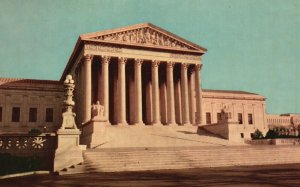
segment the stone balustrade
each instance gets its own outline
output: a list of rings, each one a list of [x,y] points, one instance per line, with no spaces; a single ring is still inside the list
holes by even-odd
[[[31,155],[36,153],[39,152],[47,152],[54,151],[56,147],[56,139],[55,135],[25,135],[13,134],[9,134],[7,135],[1,135],[0,138],[0,153],[8,153],[14,155],[27,154]]]

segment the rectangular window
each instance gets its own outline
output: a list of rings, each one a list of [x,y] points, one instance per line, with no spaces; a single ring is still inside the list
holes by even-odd
[[[244,139],[244,133],[240,133],[242,139],[243,137]]]
[[[221,113],[217,113],[217,122],[219,123],[221,120]]]
[[[253,124],[253,118],[252,114],[248,114],[248,124]]]
[[[2,122],[2,107],[0,107],[0,122]]]
[[[12,110],[12,122],[19,122],[20,120],[20,107],[13,107]]]
[[[238,113],[238,122],[239,124],[243,124],[243,118],[242,113]]]
[[[211,124],[211,113],[210,112],[206,112],[206,124]]]
[[[29,122],[36,122],[37,120],[37,108],[30,108],[29,111]]]
[[[53,122],[53,108],[46,108],[46,122]]]

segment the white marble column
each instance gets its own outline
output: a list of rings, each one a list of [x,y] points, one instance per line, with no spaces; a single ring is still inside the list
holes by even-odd
[[[118,104],[118,123],[121,125],[127,124],[126,119],[126,88],[125,66],[127,59],[122,57],[120,58],[118,58],[118,99],[119,97]]]
[[[162,124],[161,122],[160,111],[160,104],[159,81],[158,73],[159,61],[153,61],[152,64],[152,89],[153,113],[153,119],[152,123],[153,125]]]
[[[135,59],[134,69],[135,87],[135,107],[135,124],[139,125],[143,124],[142,113],[142,84],[141,71],[142,63],[143,63],[142,59]]]
[[[106,56],[103,56],[102,59],[102,71],[101,76],[102,74],[102,79],[103,83],[102,84],[102,93],[103,99],[104,113],[105,119],[109,120],[109,67],[110,57]]]
[[[266,128],[267,122],[266,113],[265,104],[262,104],[262,108],[263,120],[263,124],[265,130]]]
[[[181,96],[182,98],[181,87],[181,80],[179,79],[174,79],[174,92],[175,108],[175,117],[176,123],[181,125],[183,124],[182,121],[182,100]]]
[[[181,83],[182,89],[182,109],[183,107],[182,114],[183,118],[182,119],[182,123],[185,124],[190,124],[190,120],[189,115],[190,115],[189,110],[189,103],[188,86],[187,72],[188,64],[181,64],[181,77],[182,85]]]
[[[104,102],[103,99],[103,78],[102,63],[103,59],[102,61],[98,60],[100,61],[97,63],[99,63],[97,75],[97,92],[96,97],[97,95],[97,100],[95,101],[99,101],[102,106]]]
[[[202,123],[202,101],[201,84],[200,75],[200,71],[202,67],[202,64],[197,64],[195,67],[195,82],[196,98],[196,108],[197,112],[196,119],[196,124],[198,124],[198,125]]]
[[[160,90],[160,107],[161,121],[163,124],[167,124],[168,115],[167,98],[167,91],[166,80],[166,76],[165,76],[166,74],[161,75],[163,76],[161,84],[159,88]],[[166,71],[165,67],[164,70]]]
[[[173,75],[173,71],[174,63],[172,62],[168,62],[167,65],[167,101],[168,111],[167,109],[168,115],[168,124],[171,125],[176,123],[175,120],[175,111],[174,94],[174,86]]]
[[[189,102],[190,116],[190,120],[191,124],[195,124],[196,122],[195,118],[196,104],[195,87],[196,87],[195,84],[195,70],[194,68],[188,73],[190,73],[189,86]]]
[[[77,82],[74,83],[77,83],[77,91],[74,93],[77,93],[77,96],[75,102],[76,113],[77,115],[76,120],[78,121],[76,121],[78,125],[80,125],[82,121],[81,122],[82,117],[80,116],[82,116],[82,112],[81,108],[82,104],[82,95],[83,97],[82,90],[82,67],[80,63],[77,66],[78,71],[77,72]],[[76,87],[75,88],[76,90]]]
[[[150,124],[152,123],[152,110],[153,106],[152,99],[152,83],[149,79],[147,82],[146,80],[146,88],[145,93],[146,101],[146,105],[145,109],[146,107],[145,123]],[[151,74],[150,75],[151,77]]]
[[[92,74],[91,69],[93,55],[87,55],[83,57],[84,61],[83,63],[84,69],[84,89],[83,108],[83,123],[88,122],[91,118],[91,103],[92,93],[91,95],[92,87],[92,82],[91,78]]]
[[[255,104],[252,104],[252,122],[254,130],[255,128],[255,124],[256,126],[255,121],[256,121],[255,118],[256,114],[255,116],[255,110],[256,112],[255,108]]]

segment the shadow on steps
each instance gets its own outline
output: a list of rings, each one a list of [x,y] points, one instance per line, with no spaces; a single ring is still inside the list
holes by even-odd
[[[225,138],[219,135],[213,133],[207,130],[202,127],[198,127],[197,132],[198,135],[212,137],[224,139],[227,140]]]

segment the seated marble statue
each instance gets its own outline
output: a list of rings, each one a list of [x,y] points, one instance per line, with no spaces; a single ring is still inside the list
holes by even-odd
[[[94,103],[92,106],[92,118],[98,120],[96,119],[101,120],[105,119],[104,112],[104,106],[101,105],[99,101],[97,101],[95,105]]]

